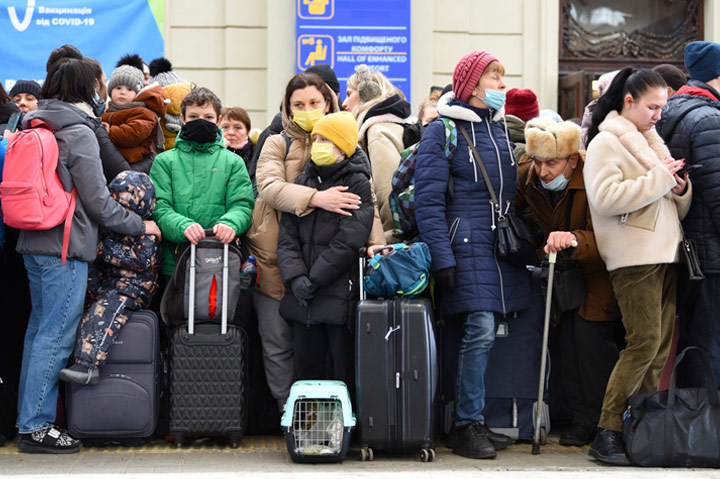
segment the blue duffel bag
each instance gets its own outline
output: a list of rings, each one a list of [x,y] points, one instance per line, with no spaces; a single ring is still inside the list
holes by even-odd
[[[383,255],[378,252],[368,263],[366,270],[363,284],[366,291],[371,295],[388,298],[398,296],[410,298],[416,297],[427,287],[430,276],[431,255],[427,243],[417,242],[409,245],[403,243],[399,243],[383,247],[380,251],[391,249],[389,253]]]

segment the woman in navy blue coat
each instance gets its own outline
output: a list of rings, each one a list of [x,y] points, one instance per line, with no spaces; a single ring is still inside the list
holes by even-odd
[[[491,206],[489,193],[477,161],[483,162],[502,208],[512,210],[517,180],[517,167],[503,118],[505,90],[504,69],[495,57],[485,51],[475,51],[463,57],[454,70],[452,90],[440,99],[438,110],[441,116],[449,118],[465,128],[482,159],[474,158],[464,137],[458,132],[457,149],[449,164],[444,152],[446,129],[441,121],[434,121],[429,125],[420,142],[415,175],[415,212],[421,239],[429,245],[432,257],[432,267],[440,295],[443,313],[447,315],[465,314],[464,336],[460,345],[453,432],[450,437],[454,453],[473,458],[489,458],[512,441],[509,437],[494,433],[485,425],[482,413],[485,404],[484,375],[495,334],[495,316],[510,314],[529,307],[530,291],[528,272],[498,259],[494,252],[496,214]],[[448,193],[450,178],[452,178],[452,200]]]

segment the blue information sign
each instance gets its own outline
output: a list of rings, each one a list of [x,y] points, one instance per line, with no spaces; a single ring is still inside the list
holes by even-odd
[[[97,59],[103,66],[108,77],[121,56],[127,53],[137,53],[147,62],[164,55],[163,22],[163,0],[125,0],[121,2],[102,0],[0,0],[0,81],[8,92],[18,78],[44,81],[46,74],[45,70],[47,58],[52,50],[64,44],[73,44],[85,55]]]
[[[366,64],[371,68],[380,71],[397,87],[402,90],[406,97],[410,99],[410,0],[297,0],[296,45],[296,71],[301,72],[315,64],[328,64],[333,68],[340,82],[341,98],[345,96],[347,78],[354,73],[357,65]]]

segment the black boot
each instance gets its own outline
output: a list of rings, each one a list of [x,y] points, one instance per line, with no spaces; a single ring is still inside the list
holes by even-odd
[[[566,446],[577,446],[581,447],[591,442],[593,436],[593,432],[595,428],[589,425],[580,423],[574,424],[568,429],[561,434],[559,441],[560,444]]]
[[[496,450],[500,450],[504,449],[508,446],[515,443],[515,440],[508,436],[504,434],[494,432],[484,423],[478,423],[480,428],[482,428],[487,436],[488,439],[492,444]]]
[[[614,465],[630,465],[630,462],[625,451],[622,438],[622,432],[614,431],[607,429],[599,428],[588,454],[603,463]]]
[[[492,458],[496,457],[496,449],[490,441],[484,428],[484,424],[477,422],[473,422],[466,425],[456,427],[452,439],[453,449],[453,453],[470,458],[479,459]]]
[[[59,374],[59,378],[63,381],[72,383],[94,385],[100,381],[99,370],[94,368],[88,368],[78,363],[74,363],[71,367],[62,369]]]

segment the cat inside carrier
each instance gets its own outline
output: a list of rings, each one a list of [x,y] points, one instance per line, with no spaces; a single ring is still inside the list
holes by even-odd
[[[292,385],[281,422],[286,438],[288,451],[293,461],[314,463],[325,462],[341,462],[345,457],[349,448],[352,431],[356,423],[346,385],[343,381],[321,380],[305,380],[296,382]]]

